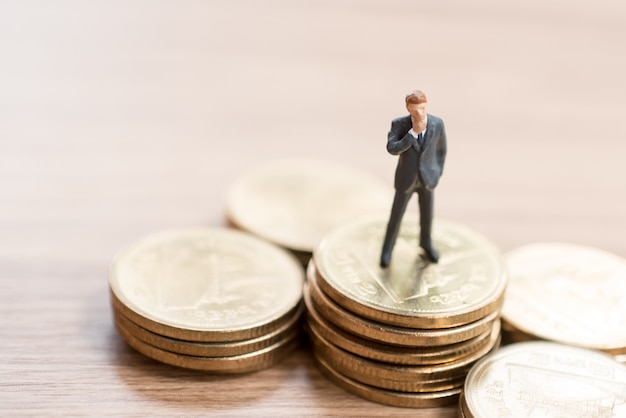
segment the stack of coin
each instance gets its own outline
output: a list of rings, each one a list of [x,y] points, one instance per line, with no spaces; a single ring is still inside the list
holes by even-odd
[[[556,243],[537,243],[514,250],[506,255],[510,276],[510,281],[503,310],[503,334],[508,343],[538,339],[548,340],[607,352],[623,359],[626,351],[626,259],[601,250],[568,244]]]
[[[626,367],[607,355],[596,351],[549,342],[536,342],[520,343],[505,347],[484,358],[473,367],[467,377],[459,404],[459,416],[468,418],[513,417],[540,417],[597,418],[621,417],[626,416]]]
[[[236,373],[254,371],[268,367],[278,362],[299,343],[300,319],[304,309],[302,302],[303,271],[297,260],[289,253],[257,238],[238,231],[223,229],[193,229],[162,232],[149,236],[130,246],[117,256],[111,268],[109,281],[115,325],[119,333],[129,345],[144,355],[170,365],[219,373]]]
[[[375,402],[404,407],[428,407],[445,405],[456,402],[467,373],[474,363],[498,346],[500,334],[499,315],[507,280],[503,261],[498,250],[485,239],[466,227],[441,221],[434,222],[433,242],[442,255],[438,263],[429,263],[420,256],[417,243],[419,229],[416,219],[403,221],[390,266],[382,270],[378,264],[387,219],[370,218],[357,221],[336,229],[321,241],[308,268],[304,296],[307,312],[307,328],[313,344],[314,357],[321,371],[336,384],[348,391]]]
[[[293,252],[301,261],[303,265],[307,264],[315,247],[327,232],[357,216],[387,210],[394,192],[377,178],[351,167],[326,161],[307,159],[297,160],[279,160],[253,168],[240,176],[230,187],[226,204],[227,217],[233,226],[251,233]]]

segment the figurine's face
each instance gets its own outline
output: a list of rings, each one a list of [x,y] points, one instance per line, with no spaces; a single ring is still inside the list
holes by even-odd
[[[423,121],[426,117],[427,113],[426,111],[426,107],[427,103],[423,102],[425,103],[413,104],[408,104],[407,107],[408,112],[410,113],[413,118],[414,121]]]

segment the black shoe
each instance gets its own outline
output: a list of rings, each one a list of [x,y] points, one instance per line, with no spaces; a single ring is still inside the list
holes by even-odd
[[[380,261],[380,267],[383,268],[387,268],[390,263],[391,257],[391,253],[382,253]]]
[[[439,254],[435,249],[430,246],[422,246],[424,253],[425,256],[429,261],[433,263],[437,263],[439,259]]]

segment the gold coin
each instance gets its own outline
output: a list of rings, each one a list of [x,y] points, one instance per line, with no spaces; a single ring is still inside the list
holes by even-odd
[[[463,392],[461,392],[459,399],[459,405],[457,410],[458,416],[460,418],[470,418],[471,416],[467,414],[467,408],[465,400],[465,397]]]
[[[314,264],[310,263],[307,272],[308,281],[304,288],[304,297],[307,307],[311,306],[319,312],[321,316],[341,329],[368,339],[388,344],[413,347],[420,346],[436,346],[453,344],[474,338],[490,330],[494,321],[498,318],[499,312],[494,312],[476,322],[457,327],[446,329],[429,329],[425,330],[400,327],[378,323],[356,316],[337,305],[319,289],[316,277]]]
[[[446,346],[426,347],[410,347],[394,346],[365,339],[349,333],[333,325],[318,313],[313,305],[308,305],[307,310],[307,325],[331,343],[349,352],[371,360],[408,365],[417,365],[440,364],[458,360],[489,345],[491,333],[498,332],[497,325],[500,321],[495,321],[492,329],[478,336],[466,341]]]
[[[577,418],[626,416],[626,367],[622,365],[606,354],[581,348],[548,342],[527,342],[507,346],[484,358],[474,366],[468,375],[464,389],[464,396],[468,411],[467,416],[484,418],[495,417],[560,417]]]
[[[328,364],[345,375],[359,382],[382,388],[406,392],[415,392],[420,391],[420,384],[433,381],[453,380],[458,383],[458,379],[463,379],[473,364],[496,347],[499,340],[499,334],[495,333],[490,337],[490,345],[464,358],[453,362],[438,365],[408,366],[368,360],[337,347],[326,340],[312,328],[308,327],[309,333],[316,352],[319,356],[325,359]]]
[[[626,259],[600,250],[575,245],[552,243],[542,243],[522,247],[507,254],[506,258],[510,273],[510,281],[503,310],[503,316],[507,322],[521,332],[543,339],[619,354],[626,353],[626,263]]]
[[[259,337],[278,329],[293,316],[300,303],[304,278],[301,265],[287,252],[259,239],[238,231],[226,229],[194,229],[164,232],[146,237],[119,254],[111,267],[110,276],[111,299],[114,307],[138,325],[152,332],[175,339],[200,342],[230,342]]]
[[[238,341],[230,343],[221,342],[219,343],[208,343],[192,342],[174,339],[162,336],[151,332],[135,324],[121,313],[114,310],[114,319],[118,327],[124,328],[129,333],[143,342],[163,350],[179,354],[204,357],[215,357],[232,356],[246,354],[263,349],[276,343],[284,339],[288,334],[292,334],[300,329],[300,318],[304,308],[303,304],[300,309],[290,320],[286,322],[279,328],[267,335],[247,340]]]
[[[270,367],[285,359],[287,354],[295,348],[300,342],[300,335],[299,330],[295,329],[281,340],[270,346],[254,352],[241,355],[220,357],[209,357],[191,356],[174,353],[157,348],[142,341],[131,334],[116,321],[116,327],[119,333],[129,346],[144,355],[157,361],[178,367],[217,373],[242,373],[256,371]]]
[[[445,406],[453,404],[458,401],[458,397],[461,389],[457,388],[444,391],[420,393],[401,392],[382,389],[360,383],[341,374],[336,371],[323,360],[314,355],[315,362],[321,372],[331,381],[346,391],[371,401],[392,406],[414,408],[424,408]]]
[[[227,198],[227,215],[232,223],[242,228],[282,247],[310,253],[327,232],[359,215],[388,211],[393,194],[390,188],[376,178],[368,174],[340,164],[315,160],[277,160],[255,168],[242,175],[230,188]]]
[[[351,380],[375,388],[408,393],[431,393],[444,391],[461,388],[465,380],[465,376],[454,378],[444,379],[437,381],[416,381],[404,382],[375,377],[370,375],[357,373],[352,369],[347,367],[342,363],[334,361],[332,357],[328,357],[325,353],[316,350],[313,354],[315,358],[323,361],[336,372]]]
[[[295,256],[297,260],[301,263],[303,267],[307,268],[306,267],[312,256],[312,252],[308,251],[299,251],[284,247],[280,247],[285,249]],[[245,230],[238,225],[235,224],[231,221],[227,219],[227,224],[229,228],[233,228],[241,231],[246,232]]]
[[[349,311],[376,321],[398,326],[427,329],[459,326],[479,320],[500,308],[506,284],[504,264],[499,251],[485,238],[468,228],[457,224],[436,220],[433,225],[433,241],[441,256],[438,263],[427,263],[418,256],[419,227],[416,219],[408,217],[401,226],[390,266],[385,269],[379,267],[383,236],[386,228],[386,219],[374,218],[357,221],[336,229],[324,238],[314,253],[313,259],[318,270],[319,285],[329,297]]]

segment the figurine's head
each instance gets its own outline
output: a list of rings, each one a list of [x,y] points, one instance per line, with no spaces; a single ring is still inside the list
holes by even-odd
[[[416,90],[409,93],[405,98],[406,108],[413,118],[414,121],[421,121],[425,120],[426,116],[426,111],[427,99],[424,93],[420,90]]]

